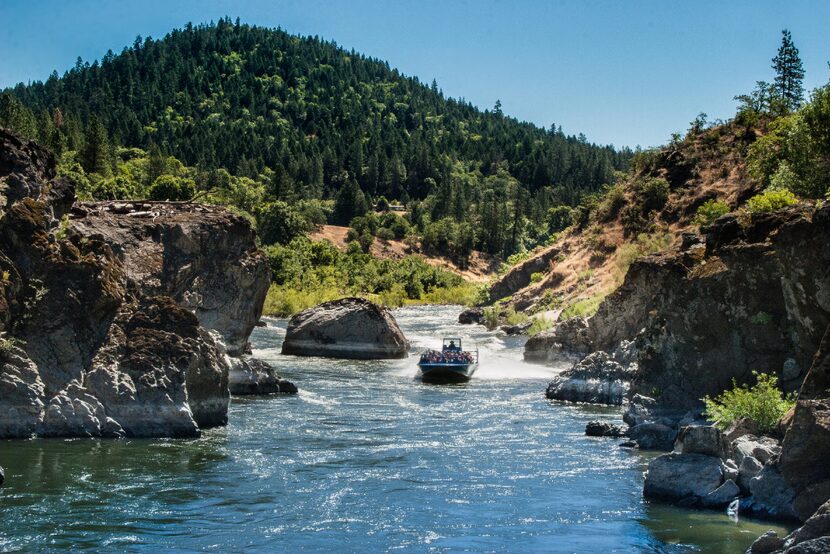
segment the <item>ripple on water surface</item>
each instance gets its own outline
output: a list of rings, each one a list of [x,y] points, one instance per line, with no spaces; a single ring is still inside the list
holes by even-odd
[[[745,522],[735,525],[721,513],[688,511],[649,505],[642,500],[642,475],[648,456],[617,447],[614,440],[584,437],[585,422],[595,418],[619,419],[619,409],[548,402],[542,393],[548,379],[560,369],[522,363],[522,338],[500,337],[477,326],[457,325],[457,307],[416,307],[394,312],[415,351],[439,345],[443,335],[462,336],[466,348],[478,344],[482,364],[470,383],[450,386],[426,385],[416,380],[415,359],[363,362],[280,356],[279,349],[285,333],[285,321],[269,320],[269,327],[254,329],[254,354],[271,362],[301,389],[295,397],[233,398],[227,427],[209,430],[199,440],[45,440],[0,442],[0,464],[7,469],[7,486],[0,490],[0,550],[65,548],[121,550],[180,550],[347,551],[433,551],[686,552],[740,552],[771,525]]]

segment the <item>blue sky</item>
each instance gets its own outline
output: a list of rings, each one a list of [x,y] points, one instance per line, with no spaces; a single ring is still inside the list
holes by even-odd
[[[713,118],[727,118],[734,114],[734,95],[752,90],[756,80],[773,80],[770,59],[777,53],[781,28],[790,28],[805,66],[807,90],[828,82],[830,53],[830,1],[667,1],[517,0],[319,1],[279,0],[223,1],[215,0],[75,1],[1,0],[0,5],[0,87],[46,78],[54,68],[61,73],[72,66],[77,56],[89,61],[100,57],[110,48],[117,53],[137,35],[159,37],[188,22],[206,22],[227,15],[242,21],[335,40],[338,44],[387,61],[393,66],[428,83],[434,78],[445,93],[490,108],[499,98],[507,114],[545,126],[554,122],[570,134],[585,133],[592,142],[648,146],[665,143],[673,131],[683,131],[701,110]]]

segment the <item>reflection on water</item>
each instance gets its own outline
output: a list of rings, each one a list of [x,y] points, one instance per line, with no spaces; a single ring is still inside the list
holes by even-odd
[[[0,464],[7,469],[7,486],[0,490],[0,550],[48,548],[230,550],[246,548],[267,551],[376,550],[612,552],[740,552],[771,525],[742,521],[736,525],[720,512],[693,512],[644,503],[641,494],[646,455],[617,447],[614,440],[584,437],[584,423],[593,418],[619,419],[620,409],[547,402],[542,392],[548,379],[559,369],[525,364],[521,361],[521,338],[503,338],[477,327],[454,324],[458,310],[439,306],[401,309],[395,313],[415,352],[439,344],[443,334],[462,336],[466,345],[478,343],[482,362],[471,383],[455,386],[422,385],[416,378],[415,359],[362,362],[279,356],[286,323],[272,320],[252,336],[256,355],[272,362],[301,388],[296,397],[233,398],[228,427],[208,431],[199,440],[45,440],[0,442]]]

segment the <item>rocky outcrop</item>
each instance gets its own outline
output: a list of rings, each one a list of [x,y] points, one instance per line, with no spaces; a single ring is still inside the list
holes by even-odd
[[[830,319],[830,248],[830,205],[801,205],[768,214],[755,214],[750,219],[727,215],[717,220],[702,236],[690,235],[674,250],[638,259],[630,266],[623,284],[603,301],[595,315],[579,328],[577,339],[557,328],[527,342],[526,359],[537,361],[554,361],[575,352],[581,354],[599,350],[613,353],[623,341],[632,341],[637,351],[638,370],[631,383],[631,394],[654,395],[659,403],[681,410],[699,407],[702,396],[715,395],[732,386],[733,378],[740,383],[751,382],[753,369],[777,374],[786,391],[798,389]]]
[[[496,281],[490,288],[490,299],[494,301],[511,295],[529,285],[531,282],[533,274],[548,271],[552,263],[560,253],[560,249],[555,247],[550,247],[520,263],[512,268],[503,276]]]
[[[792,418],[783,440],[779,464],[780,471],[784,478],[795,490],[795,509],[800,517],[806,518],[830,498],[830,415],[830,327],[828,327],[798,396]]]
[[[0,375],[0,437],[59,436],[197,436],[202,428],[226,423],[229,399],[228,364],[224,341],[240,349],[261,312],[262,284],[253,282],[260,277],[261,255],[255,252],[252,233],[246,223],[216,207],[164,203],[112,203],[75,205],[72,186],[55,175],[54,159],[39,147],[0,130]],[[218,251],[224,259],[208,260]]]
[[[547,398],[568,401],[620,405],[625,397],[629,386],[628,382],[636,370],[636,365],[630,365],[624,366],[611,356],[604,352],[598,351],[586,357],[572,368],[563,372],[555,377],[548,386],[546,392]]]
[[[410,346],[391,313],[367,300],[358,298],[346,298],[324,303],[295,315],[290,319],[282,349],[283,354],[354,359],[376,359],[403,358],[407,356]]]
[[[71,213],[71,230],[85,237],[108,244],[124,268],[126,279],[143,294],[150,296],[163,295],[172,297],[181,305],[194,313],[203,327],[218,332],[230,356],[236,357],[242,354],[248,338],[262,314],[262,307],[270,280],[270,270],[263,253],[256,248],[254,231],[245,219],[215,206],[160,202],[105,202],[76,204]]]
[[[579,360],[588,353],[594,350],[589,327],[587,321],[579,316],[560,323],[552,329],[543,331],[529,338],[525,344],[524,355],[525,361],[540,363],[551,362],[573,362]]]

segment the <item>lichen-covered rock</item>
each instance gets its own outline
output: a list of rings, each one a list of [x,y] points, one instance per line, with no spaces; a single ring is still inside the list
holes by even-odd
[[[651,461],[645,476],[644,495],[649,498],[679,501],[684,500],[699,501],[720,487],[723,481],[720,459],[700,454],[685,454],[673,453],[662,455]]]
[[[794,491],[785,481],[776,467],[772,464],[766,464],[756,477],[752,478],[749,483],[749,490],[752,496],[751,503],[749,507],[753,513],[759,514],[768,517],[787,519],[795,519],[796,515],[793,508]]]
[[[729,451],[729,446],[722,432],[716,426],[687,426],[681,429],[676,440],[675,451],[683,453],[697,453],[726,459]]]
[[[737,484],[732,479],[726,479],[720,486],[700,499],[701,506],[712,508],[727,506],[740,495],[741,491]]]
[[[741,461],[739,467],[738,484],[745,492],[749,493],[749,487],[750,481],[758,475],[763,468],[763,464],[751,455],[745,455]]]
[[[747,554],[770,554],[774,552],[782,550],[785,541],[778,536],[777,532],[770,530],[765,533],[755,540],[747,551]]]
[[[780,454],[781,450],[780,444],[776,439],[765,436],[758,437],[753,435],[743,435],[732,442],[731,449],[734,458],[740,466],[745,456],[750,456],[756,459],[763,465]]]
[[[547,398],[559,400],[617,405],[621,405],[627,393],[629,386],[628,382],[636,368],[622,365],[606,353],[599,351],[586,357],[570,369],[559,374],[549,384],[546,391]]]
[[[290,319],[282,349],[283,354],[354,359],[378,359],[403,358],[407,356],[410,346],[391,313],[367,300],[358,298],[346,298],[324,303],[296,314]]]

